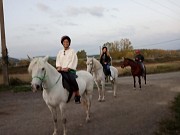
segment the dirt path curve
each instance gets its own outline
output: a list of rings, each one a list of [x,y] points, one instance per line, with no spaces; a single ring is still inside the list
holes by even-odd
[[[168,106],[178,92],[180,92],[180,72],[174,72],[172,73],[150,75],[147,76],[147,85],[145,86],[143,81],[142,89],[141,91],[138,89],[133,91],[133,82],[132,77],[122,77],[118,78],[119,80],[117,95],[117,99],[113,97],[109,86],[107,86],[106,95],[106,102],[98,102],[97,99],[98,97],[96,89],[94,90],[91,113],[91,123],[85,123],[85,115],[84,110],[81,105],[77,105],[72,102],[69,103],[67,107],[67,119],[68,135],[152,135],[157,126],[158,121],[164,116],[168,114]],[[15,93],[9,92],[0,92],[0,135],[51,135],[53,131],[53,125],[50,112],[44,102],[41,95],[42,91],[36,92],[38,93],[26,92]],[[60,117],[58,117],[59,129],[60,134],[62,134],[62,126],[60,121]]]

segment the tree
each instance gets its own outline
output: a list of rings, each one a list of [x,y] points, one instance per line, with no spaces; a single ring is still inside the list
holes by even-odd
[[[85,50],[80,50],[82,51],[78,51],[77,54],[77,55],[79,59],[83,59],[87,57]]]
[[[132,56],[134,54],[132,53],[133,47],[131,41],[129,39],[125,38],[126,39],[121,39],[120,41],[108,42],[102,45],[105,46],[108,48],[108,49],[110,53],[113,58],[117,59],[128,56]]]
[[[3,80],[3,84],[5,85],[9,85],[9,81],[8,70],[8,51],[6,47],[5,34],[4,19],[3,4],[3,0],[0,0],[0,16],[1,32],[1,36],[2,52],[2,64]]]

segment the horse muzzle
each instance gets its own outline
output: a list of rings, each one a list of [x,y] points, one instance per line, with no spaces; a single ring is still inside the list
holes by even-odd
[[[41,89],[41,86],[38,84],[32,84],[31,87],[33,92],[37,92],[36,91]]]

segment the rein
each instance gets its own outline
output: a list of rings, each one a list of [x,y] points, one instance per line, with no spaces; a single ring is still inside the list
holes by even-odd
[[[61,75],[60,74],[56,82],[55,83],[55,84],[48,88],[48,87],[41,86],[45,89],[50,89],[54,87],[58,82],[60,79]]]

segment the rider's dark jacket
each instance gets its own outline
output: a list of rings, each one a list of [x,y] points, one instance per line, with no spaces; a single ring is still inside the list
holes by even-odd
[[[103,66],[105,62],[109,64],[110,64],[111,58],[105,53],[103,53],[100,58],[100,62]]]
[[[144,56],[141,54],[139,54],[135,56],[135,61],[138,62],[143,62],[144,60]]]
[[[110,65],[111,60],[110,56],[107,55],[107,53],[103,53],[100,58],[100,62],[102,65],[103,66],[103,70],[106,76],[109,76],[107,75],[111,76]]]

